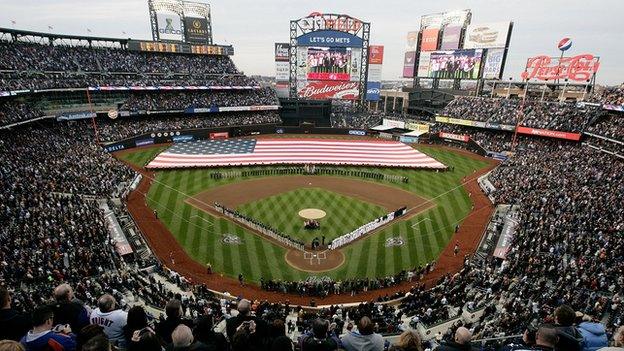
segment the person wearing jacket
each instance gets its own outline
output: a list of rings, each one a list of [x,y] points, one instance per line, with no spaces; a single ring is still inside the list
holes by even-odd
[[[476,350],[476,348],[473,348],[471,344],[472,334],[467,328],[463,327],[459,327],[456,331],[454,341],[444,342],[434,350],[439,351],[467,351]]]
[[[358,332],[349,332],[341,339],[344,348],[348,351],[382,351],[384,348],[384,342],[383,338],[380,334],[374,333],[374,325],[369,317],[364,316],[357,322]]]
[[[576,314],[572,308],[566,305],[561,305],[555,309],[554,316],[558,339],[556,347],[557,350],[575,351],[581,351],[582,349],[581,344],[583,339],[578,329],[574,325]]]
[[[33,313],[32,319],[34,326],[20,341],[25,347],[27,351],[42,351],[46,350],[65,351],[72,351],[76,350],[76,345],[75,336],[71,332],[69,325],[62,326],[60,325],[52,331],[54,315],[53,310],[47,306],[43,306],[36,309]]]
[[[312,333],[301,336],[299,340],[300,350],[305,351],[333,351],[337,349],[341,346],[340,341],[331,336],[328,335],[329,327],[329,321],[317,317],[312,324]]]
[[[620,326],[614,334],[613,337],[613,345],[610,347],[605,347],[598,350],[599,351],[624,351],[624,326]]]
[[[579,324],[578,329],[581,334],[583,338],[583,351],[595,351],[603,347],[608,346],[608,339],[604,325],[600,323],[596,322],[587,321]]]
[[[0,286],[0,340],[8,340],[19,341],[22,336],[31,328],[31,322],[28,317],[17,312],[11,306],[11,295],[7,289],[3,286]]]

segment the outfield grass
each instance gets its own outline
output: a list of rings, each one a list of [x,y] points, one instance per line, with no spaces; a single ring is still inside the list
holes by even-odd
[[[140,149],[135,152],[125,153],[120,154],[119,158],[139,167],[143,167],[153,159],[158,154],[168,148],[168,146],[155,146],[148,148],[144,149]]]
[[[306,243],[310,243],[313,238],[325,236],[325,242],[329,242],[335,238],[352,231],[364,224],[384,215],[388,212],[381,207],[350,197],[319,188],[302,188],[286,192],[242,205],[237,208],[240,212],[254,218]],[[317,230],[306,230],[303,226],[303,220],[298,214],[299,210],[307,208],[317,208],[326,212],[327,216],[320,220],[321,228]]]
[[[384,276],[409,268],[425,264],[435,259],[446,245],[454,232],[455,227],[470,212],[472,204],[468,195],[460,183],[461,179],[486,166],[486,162],[476,160],[448,150],[418,145],[417,149],[454,168],[454,172],[438,172],[423,170],[393,169],[380,169],[383,173],[409,177],[409,184],[391,184],[379,181],[414,193],[433,202],[436,206],[409,219],[392,225],[369,237],[343,248],[347,261],[340,268],[320,274],[337,279]],[[160,171],[156,173],[156,180],[148,192],[148,205],[158,210],[159,217],[189,254],[200,263],[210,262],[216,271],[234,277],[243,272],[247,280],[259,281],[260,277],[293,280],[304,279],[312,274],[291,268],[284,260],[285,249],[264,240],[227,220],[215,218],[184,202],[186,198],[213,187],[256,177],[214,180],[208,174],[219,169],[203,169],[199,170],[182,170]],[[153,149],[142,149],[123,158],[141,164],[150,159],[158,152]],[[235,234],[243,240],[244,245],[229,245],[222,242],[223,234]],[[397,247],[385,247],[385,239],[400,236],[407,244]],[[308,206],[299,206],[306,198],[296,200],[290,199],[295,211]],[[264,210],[253,214],[261,217]],[[373,168],[356,168],[364,170],[373,170]],[[252,168],[240,166],[240,170]],[[364,223],[365,219],[361,218],[358,222]]]

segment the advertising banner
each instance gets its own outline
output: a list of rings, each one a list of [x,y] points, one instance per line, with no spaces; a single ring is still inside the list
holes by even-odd
[[[206,18],[199,18],[187,17],[184,19],[185,29],[185,38],[187,42],[194,43],[207,43],[209,39],[208,22]]]
[[[470,50],[438,51],[431,53],[429,72],[428,77],[430,78],[453,79],[457,78],[464,79],[478,79],[481,65],[482,51],[481,49],[472,49]]]
[[[227,132],[212,132],[210,133],[209,134],[209,139],[225,139],[229,138],[229,133]]]
[[[275,87],[277,96],[281,98],[285,98],[289,96],[289,82],[285,81],[286,82],[277,82]]]
[[[526,134],[530,135],[546,137],[563,139],[576,141],[580,141],[581,134],[575,133],[566,132],[532,128],[521,126],[517,127],[517,132],[521,134]]]
[[[276,81],[280,82],[285,81],[289,81],[290,73],[289,66],[289,62],[287,61],[277,61],[275,62],[276,68],[276,76],[275,74]]]
[[[423,51],[435,51],[437,48],[438,36],[440,31],[439,28],[427,28],[422,30],[422,36],[420,50]]]
[[[176,136],[173,136],[172,141],[175,143],[181,142],[185,142],[192,141],[194,138],[194,136],[190,135],[180,135]]]
[[[367,88],[366,99],[368,101],[376,101],[380,100],[380,96],[381,82],[370,82],[370,80],[367,84]]]
[[[468,142],[470,138],[469,137],[468,135],[449,133],[443,132],[439,132],[439,137],[445,139],[459,141],[464,142]]]
[[[288,62],[289,60],[289,51],[290,47],[289,43],[275,43],[274,51],[275,55],[275,61],[284,61]]]
[[[448,26],[443,29],[442,42],[440,48],[442,50],[455,50],[459,49],[460,40],[462,27],[460,26]]]
[[[154,144],[154,139],[152,138],[148,139],[137,140],[136,139],[135,144],[137,147],[144,146]]]
[[[158,34],[160,40],[166,40],[183,41],[183,34],[181,28],[181,24],[180,17],[177,13],[161,12],[157,13]]]
[[[414,131],[429,133],[430,127],[428,124],[424,124],[411,122],[406,122],[405,125],[405,129],[408,129]]]
[[[448,25],[459,26],[463,26],[467,25],[470,21],[471,17],[471,9],[466,9],[464,10],[451,11],[447,12],[430,14],[421,16],[421,29],[429,27],[436,27],[440,28]]]
[[[364,136],[366,135],[366,131],[362,130],[349,130],[348,133],[350,135]]]
[[[406,52],[416,51],[418,38],[418,33],[420,32],[415,31],[411,31],[407,33],[406,48]]]
[[[408,136],[400,136],[399,141],[405,143],[418,143],[418,137]]]
[[[312,32],[299,36],[297,39],[298,46],[332,47],[362,47],[363,45],[362,39],[354,35],[344,32],[323,30],[321,31]]]
[[[420,77],[428,77],[430,68],[431,52],[421,52],[420,54],[417,72],[417,76]]]
[[[400,121],[384,118],[382,124],[382,125],[395,128],[399,128],[404,129],[405,127],[405,123],[404,121]]]
[[[485,48],[504,48],[506,45],[508,33],[510,29],[510,22],[495,22],[497,23],[474,24],[467,26],[464,44],[464,49]]]
[[[97,116],[95,112],[85,111],[83,112],[71,112],[61,113],[61,114],[57,116],[57,121],[74,120],[86,119],[90,118],[94,118]]]
[[[358,82],[323,81],[312,81],[308,82],[303,82],[303,84],[298,83],[298,95],[300,98],[315,99],[340,99],[353,100],[357,99],[359,94],[358,87]]]
[[[528,59],[525,71],[521,74],[522,80],[529,80],[534,78],[538,80],[549,80],[566,79],[579,82],[585,82],[591,79],[598,70],[600,66],[599,58],[590,54],[582,54],[572,57],[563,57],[560,61],[558,57],[539,56]]]
[[[502,231],[493,254],[493,256],[501,259],[505,259],[511,247],[512,242],[516,231],[517,221],[510,219],[506,217],[504,222]]]
[[[505,48],[496,48],[494,49],[487,49],[486,55],[485,62],[483,66],[482,78],[487,79],[500,79],[502,74],[501,70],[503,62],[504,52]]]
[[[378,45],[373,45],[369,46],[369,65],[372,64],[382,64],[383,62],[384,46]]]
[[[368,80],[371,81],[381,82],[382,70],[382,65],[380,64],[369,64],[368,69]]]
[[[406,52],[404,57],[403,76],[405,78],[413,78],[414,76],[414,72],[415,62],[416,52]]]

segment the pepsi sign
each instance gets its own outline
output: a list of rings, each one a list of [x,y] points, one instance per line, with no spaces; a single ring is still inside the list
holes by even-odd
[[[566,38],[561,39],[558,44],[558,49],[562,51],[566,51],[571,48],[572,44],[572,40],[571,39],[566,37]]]

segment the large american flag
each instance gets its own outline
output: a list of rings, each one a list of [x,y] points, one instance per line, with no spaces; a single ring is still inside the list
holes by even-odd
[[[154,169],[199,167],[234,166],[280,164],[321,164],[344,165],[359,165],[397,167],[444,169],[445,165],[403,143],[392,141],[328,140],[314,139],[229,139],[227,140],[205,140],[176,144],[161,153],[145,167]]]

